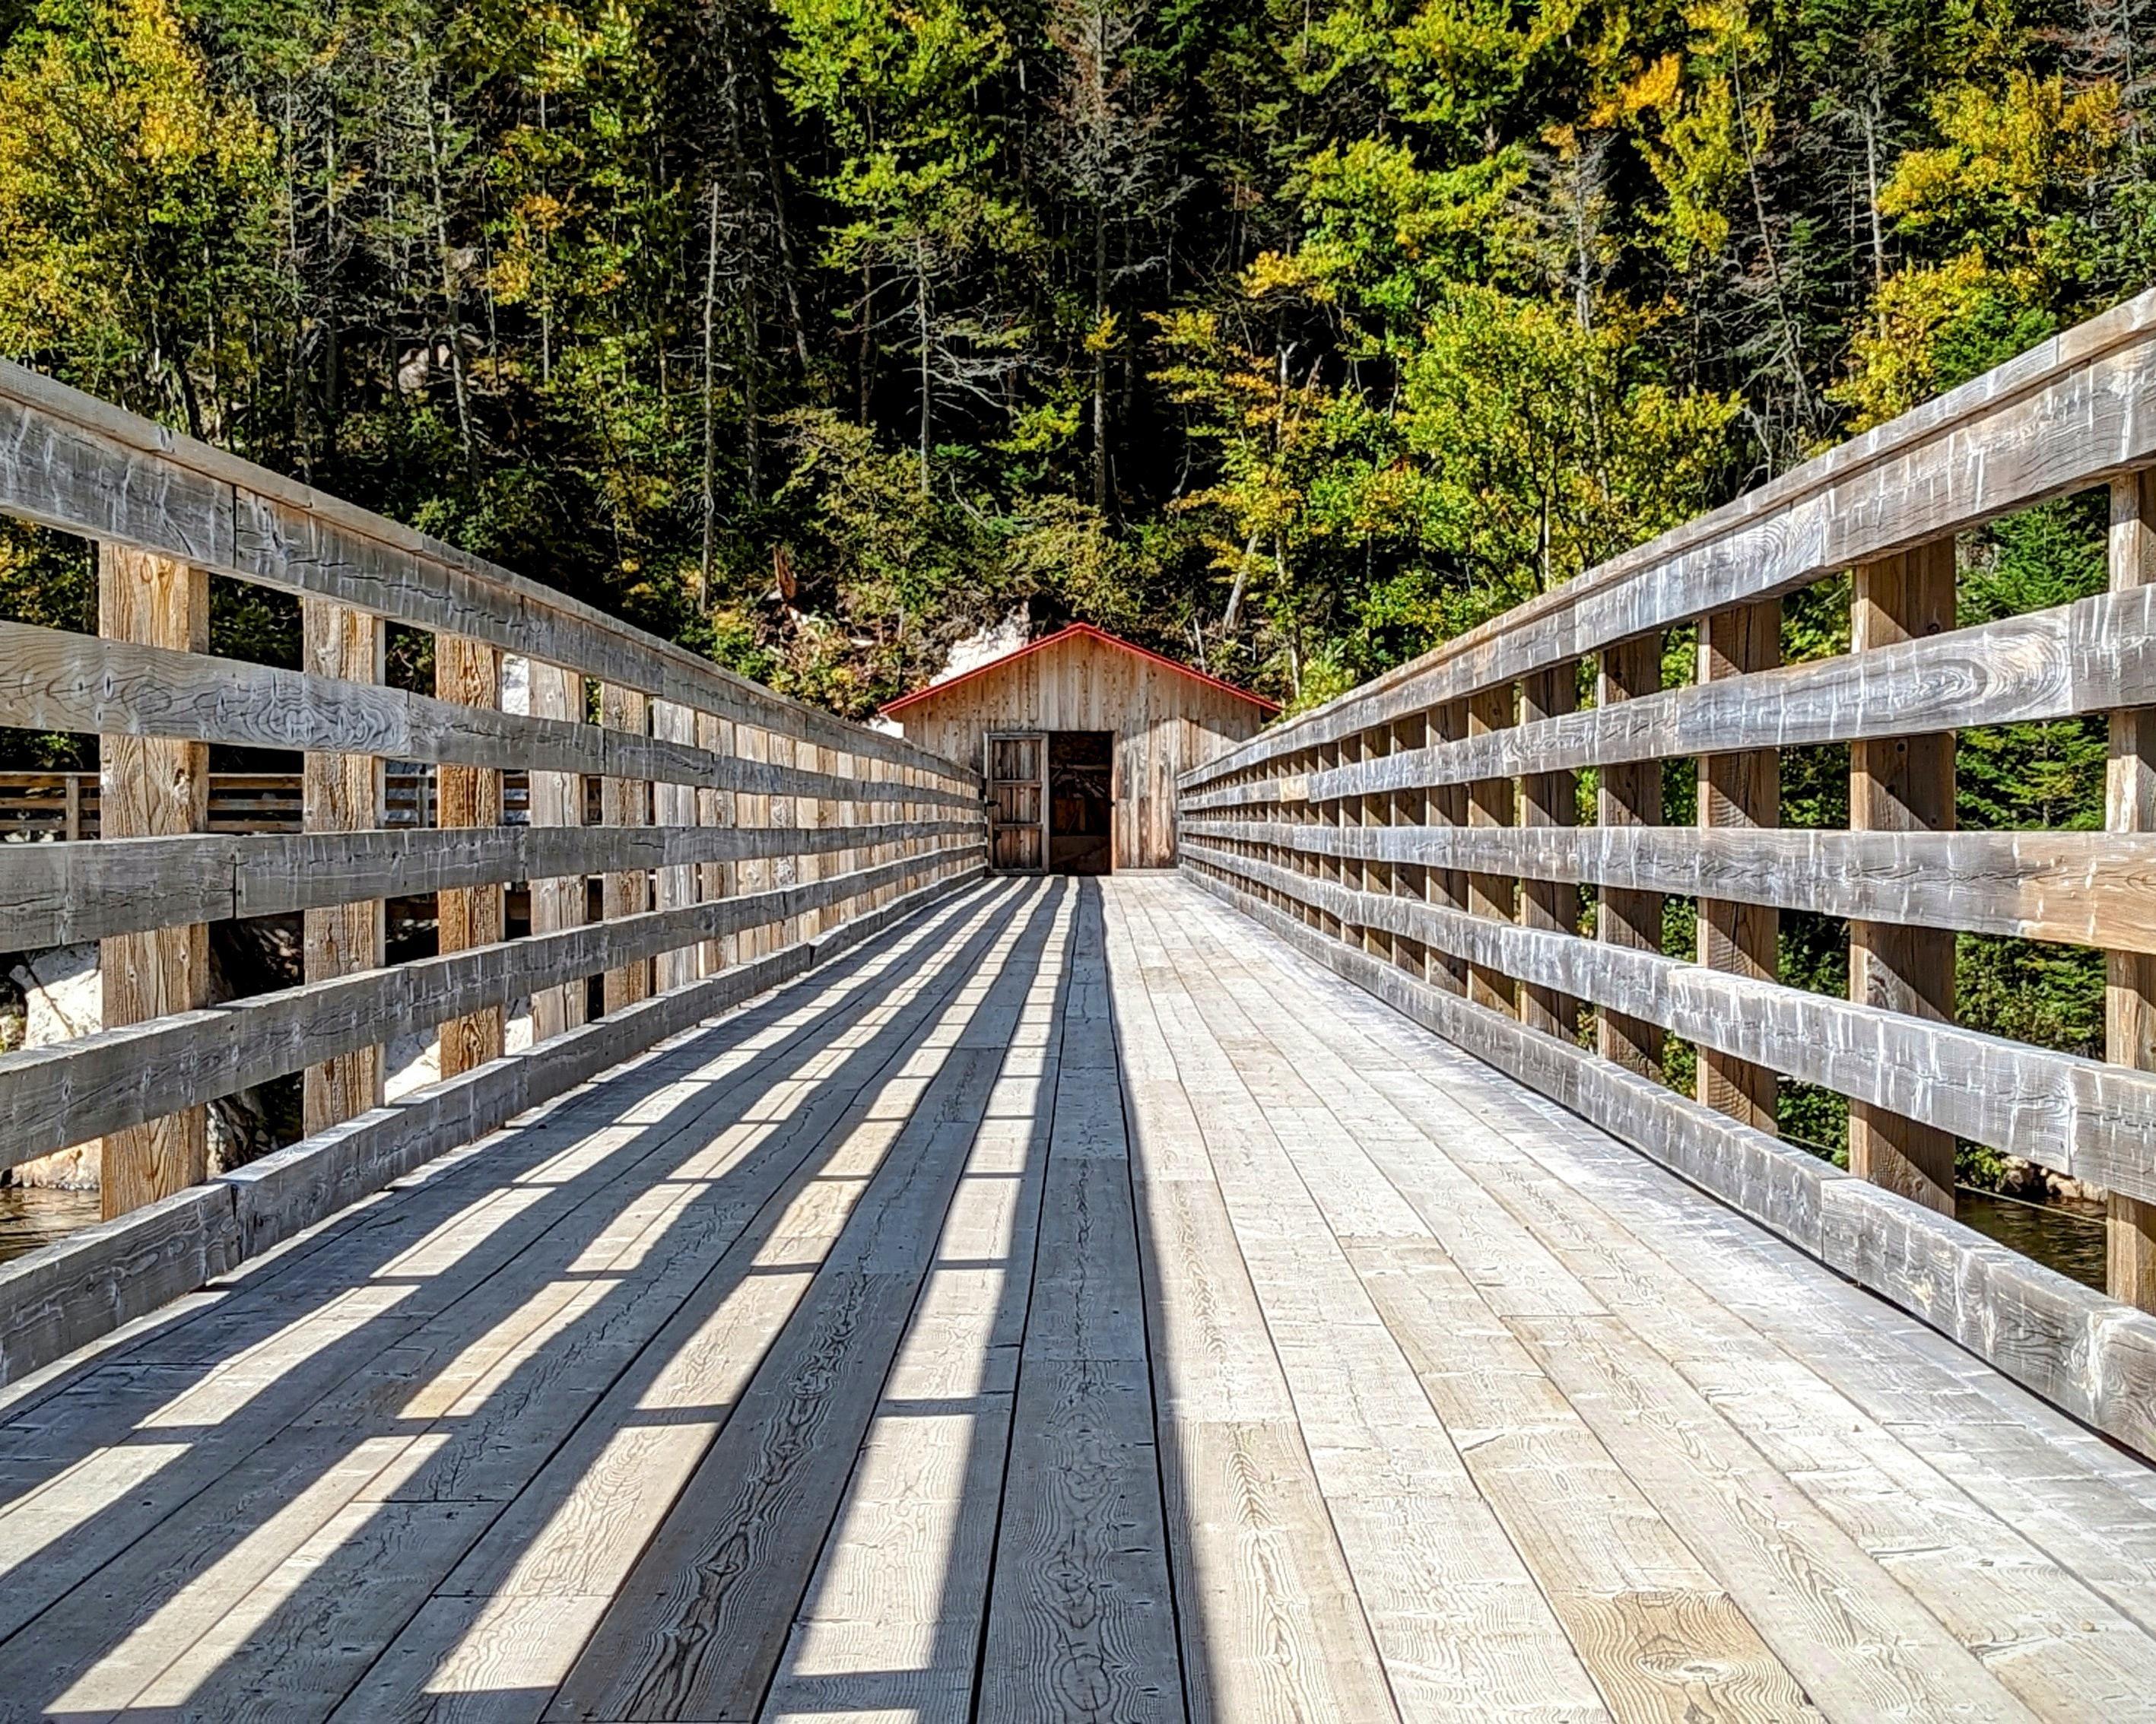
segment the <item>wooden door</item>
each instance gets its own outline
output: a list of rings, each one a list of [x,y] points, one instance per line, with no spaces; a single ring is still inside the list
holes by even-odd
[[[989,792],[991,867],[1003,872],[1040,872],[1045,865],[1046,801],[1045,792],[1045,736],[1040,733],[990,734],[986,740],[986,774]]]

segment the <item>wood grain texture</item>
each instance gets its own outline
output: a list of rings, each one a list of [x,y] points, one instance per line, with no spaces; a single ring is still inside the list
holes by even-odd
[[[197,741],[121,734],[99,739],[104,829],[116,838],[154,837],[200,831],[207,825],[208,748]],[[99,626],[103,636],[142,648],[200,654],[209,644],[208,577],[184,564],[107,546],[97,553]],[[210,975],[208,928],[198,923],[115,936],[101,942],[100,959],[103,1024],[114,1029],[199,1009],[209,1002]],[[208,1113],[198,1105],[126,1123],[104,1138],[100,1159],[100,1203],[107,1219],[174,1194],[203,1179],[208,1167]]]
[[[1761,750],[1703,756],[1698,762],[1697,819],[1700,829],[1774,827],[1779,820],[1780,761],[1776,751]],[[1779,916],[1774,905],[1702,897],[1697,906],[1700,962],[1707,966],[1770,981],[1779,975]],[[1702,683],[1773,668],[1781,661],[1781,604],[1772,599],[1710,614],[1699,621],[1698,678]],[[1704,1049],[1698,1055],[1697,1099],[1749,1125],[1772,1131],[1778,1118],[1776,1075],[1766,1069]]]
[[[0,509],[18,517],[389,618],[430,632],[465,635],[533,659],[567,664],[703,709],[841,740],[858,736],[859,728],[806,704],[786,699],[558,592],[79,392],[9,361],[0,364]],[[922,770],[938,783],[972,790],[976,782],[966,770],[884,733],[870,733],[859,748],[887,763]]]
[[[1520,782],[1520,824],[1522,828],[1568,829],[1578,824],[1578,774],[1568,772],[1525,773]],[[1519,887],[1519,920],[1523,926],[1575,933],[1579,927],[1581,907],[1576,885],[1569,881],[1523,878]],[[1520,722],[1528,725],[1575,711],[1578,693],[1578,666],[1568,663],[1533,673],[1522,680]],[[1578,1003],[1569,997],[1529,985],[1521,990],[1522,1020],[1552,1034],[1577,1034],[1578,1028]]]
[[[2109,721],[2106,827],[2111,834],[2156,835],[2156,707],[2114,711]],[[2138,948],[2107,953],[2107,1059],[2137,1069],[2156,1068],[2156,956]],[[2112,487],[2108,554],[2110,587],[2114,593],[2156,586],[2156,470],[2114,479]],[[2107,1197],[2107,1287],[2112,1296],[2143,1310],[2156,1311],[2156,1205],[2126,1193],[2112,1193]]]
[[[0,722],[18,727],[80,731],[266,748],[374,754],[396,759],[499,770],[542,770],[724,787],[773,795],[839,794],[845,787],[838,778],[742,760],[653,737],[646,731],[508,714],[382,687],[311,677],[299,671],[0,622]],[[921,805],[969,809],[978,805],[978,790],[932,781],[912,788],[907,799]]]
[[[1622,720],[1628,706],[1661,690],[1662,677],[1662,639],[1656,634],[1609,646],[1599,657],[1596,713]],[[1662,818],[1662,774],[1659,761],[1609,765],[1603,768],[1597,789],[1597,823],[1604,829],[1660,825]],[[1596,938],[1606,945],[1657,953],[1662,949],[1664,905],[1661,896],[1627,888],[1604,887],[1597,907]],[[1662,1068],[1662,1025],[1614,1008],[1617,1002],[1596,998],[1596,1044],[1600,1054],[1649,1077],[1659,1077]]]
[[[1854,830],[1950,829],[1954,824],[1954,736],[1943,732],[1856,742],[1851,750],[1850,824]],[[1956,552],[1953,541],[1946,538],[1855,570],[1851,593],[1852,656],[1938,636],[1953,629],[1956,599]],[[1849,930],[1849,986],[1851,1000],[1912,1016],[1950,1023],[1954,1014],[1954,941],[1945,931],[1856,921]],[[1953,1208],[1955,1144],[1953,1135],[1927,1121],[1902,1115],[1861,1098],[1852,1100],[1848,1118],[1851,1171],[1950,1215]]]
[[[534,857],[504,873],[503,880],[522,878],[529,882],[530,922],[533,934],[550,933],[582,924],[588,916],[587,877],[597,870],[588,865],[564,868],[543,865]],[[582,828],[586,818],[586,782],[581,774],[536,771],[530,775],[529,829]],[[587,716],[587,681],[579,671],[535,661],[528,664],[529,707],[532,716],[582,723]],[[534,1039],[545,1041],[587,1021],[588,991],[578,983],[536,991],[531,998]],[[556,839],[557,850],[573,849]],[[402,860],[408,868],[412,859],[408,854]]]
[[[308,833],[361,832],[382,826],[385,768],[378,757],[309,752],[302,772],[302,823]],[[311,982],[377,967],[385,962],[386,912],[381,898],[354,891],[345,901],[305,909],[303,917],[303,979]],[[308,674],[357,682],[382,680],[386,634],[378,618],[316,600],[302,601],[302,667]],[[366,1048],[307,1069],[303,1077],[303,1131],[308,1136],[381,1104],[384,1081],[382,1052]]]
[[[2148,952],[2156,946],[2156,836],[2040,831],[1920,833],[1630,828],[1467,832],[1439,823],[1384,829],[1331,829],[1306,823],[1194,818],[1185,823],[1190,836],[1323,854],[1373,855],[1431,870],[1466,865],[1537,880],[1563,880],[1814,911],[1819,915],[1917,924]]]
[[[651,782],[640,777],[608,777],[601,783],[601,818],[608,825],[631,827],[652,825]],[[651,875],[645,869],[636,868],[607,871],[602,880],[602,913],[609,921],[642,915],[651,907]],[[649,731],[651,703],[642,692],[607,683],[600,690],[600,723],[608,731],[641,736]],[[607,971],[602,981],[603,1009],[611,1013],[644,998],[653,991],[653,969],[649,961],[639,960]]]
[[[446,634],[435,641],[436,695],[456,706],[499,711],[501,695],[501,654],[490,644]],[[488,884],[437,892],[438,950],[444,954],[497,944],[505,937],[505,894],[501,885]],[[445,765],[438,769],[438,825],[444,830],[498,828],[502,822],[501,773],[488,768]],[[501,1056],[504,1044],[504,1008],[495,1003],[444,1021],[439,1029],[439,1073],[449,1077]]]

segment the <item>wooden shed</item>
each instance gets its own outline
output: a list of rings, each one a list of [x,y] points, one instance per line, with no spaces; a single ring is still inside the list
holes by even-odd
[[[1166,868],[1176,862],[1175,779],[1252,734],[1280,710],[1276,703],[1085,623],[1075,623],[963,673],[907,694],[882,709],[911,741],[954,760],[980,762],[990,789],[992,860],[998,870],[1104,873],[1112,869]]]

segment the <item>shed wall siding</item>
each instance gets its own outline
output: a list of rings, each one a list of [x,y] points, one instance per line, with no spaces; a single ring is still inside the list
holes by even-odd
[[[1170,867],[1176,860],[1174,782],[1179,774],[1255,734],[1265,719],[1258,706],[1082,636],[983,672],[896,715],[908,741],[975,767],[982,762],[984,736],[993,731],[1108,731],[1116,733],[1114,797],[1115,865],[1119,869]]]

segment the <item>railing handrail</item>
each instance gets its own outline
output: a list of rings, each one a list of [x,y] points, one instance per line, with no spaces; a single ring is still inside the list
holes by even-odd
[[[520,656],[581,668],[586,674],[731,717],[788,714],[810,740],[964,780],[963,768],[891,733],[860,726],[767,689],[590,605],[399,523],[185,435],[8,360],[0,362],[0,514],[194,565],[209,572],[371,612],[395,623],[476,639]]]
[[[1797,588],[1856,562],[1871,560],[2101,481],[2156,459],[2156,410],[2130,413],[2156,370],[2156,288],[2153,288],[1705,514],[1635,546],[1320,706],[1288,717],[1180,776],[1178,786],[1193,789],[1270,759],[1386,721],[1382,707],[1435,705],[1721,607]],[[1625,613],[1614,602],[1654,577],[1681,575],[1681,562],[1723,547],[1861,480],[1881,480],[1896,463],[1942,449],[1974,426],[2063,390],[2055,419],[2067,418],[2071,434],[2061,441],[2032,426],[2024,435],[2045,457],[2002,485],[1995,462],[1975,462],[1973,491],[1943,495],[1856,536],[1784,543],[1712,593],[1675,592]],[[2092,417],[2071,426],[2075,403],[2093,410],[2099,392],[2130,409],[2107,434]],[[1506,652],[1532,631],[1594,608],[1602,613],[1553,638]]]

